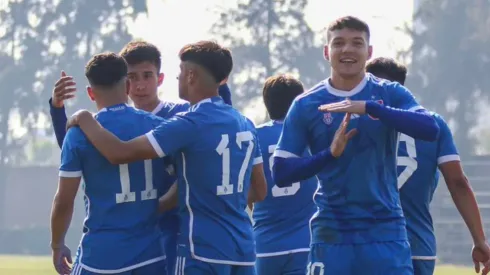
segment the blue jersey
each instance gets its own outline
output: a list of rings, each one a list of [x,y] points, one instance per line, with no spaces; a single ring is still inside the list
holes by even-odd
[[[320,185],[314,197],[318,209],[311,221],[312,243],[364,243],[403,240],[407,239],[405,224],[398,193],[396,163],[397,132],[380,121],[367,115],[352,115],[348,130],[358,128],[358,133],[347,145],[342,155],[337,159],[331,162],[317,175]],[[408,90],[403,86],[376,78],[368,73],[360,84],[351,91],[340,91],[332,87],[327,79],[320,83],[307,93],[296,98],[287,115],[275,155],[279,157],[299,157],[307,147],[313,155],[329,147],[344,116],[342,113],[323,113],[318,110],[319,105],[343,101],[347,96],[352,100],[374,100],[385,105],[406,110],[422,108]]]
[[[184,112],[188,110],[191,105],[187,102],[179,103],[160,101],[159,105],[152,111],[153,114],[166,119],[171,117],[180,112]],[[166,212],[167,213],[161,214],[160,218],[159,225],[162,231],[166,235],[175,235],[178,231],[179,220],[178,219],[178,213],[177,209]],[[159,197],[163,195],[168,191],[175,181],[176,179],[173,169],[173,165],[170,165],[167,171],[167,175],[162,185],[162,187],[159,191]],[[171,164],[171,160],[170,158],[166,158],[166,163]]]
[[[179,246],[187,249],[190,257],[201,261],[234,265],[253,265],[255,260],[254,241],[251,222],[246,210],[248,192],[250,185],[252,166],[262,161],[254,125],[231,106],[225,104],[219,96],[201,101],[185,113],[180,113],[167,120],[147,135],[156,152],[161,156],[170,155],[175,156],[178,186],[180,223]]]
[[[449,128],[441,116],[434,114],[433,115],[440,128],[440,133],[437,141],[431,142],[416,140],[404,134],[400,135],[398,154],[398,186],[400,190],[400,197],[407,224],[407,230],[413,257],[427,259],[432,256],[435,261],[436,251],[436,241],[434,233],[432,217],[429,210],[429,206],[438,183],[439,177],[438,166],[449,161],[459,161],[460,159]]]
[[[71,128],[67,133],[62,149],[60,176],[65,177],[82,176],[84,181],[83,189],[85,194],[84,198],[86,211],[83,234],[79,249],[78,262],[84,269],[99,273],[114,273],[130,269],[164,259],[164,254],[159,243],[161,234],[158,228],[158,218],[157,214],[158,200],[157,190],[163,182],[165,168],[163,159],[149,160],[119,165],[112,165],[93,146],[79,128]],[[103,109],[95,116],[102,126],[122,140],[129,140],[139,136],[160,124],[163,120],[149,113],[122,104]]]
[[[160,104],[151,112],[154,114],[160,117],[164,118],[168,118],[180,112],[184,112],[188,110],[190,106],[191,105],[187,102],[176,102],[160,101]]]
[[[281,188],[275,185],[271,175],[273,155],[282,130],[282,122],[271,121],[257,127],[258,136],[263,157],[268,157],[264,165],[264,170],[268,186],[267,197],[262,201],[254,204],[253,217],[257,256],[261,257],[274,256],[293,253],[294,252],[309,252],[310,239],[309,220],[317,209],[313,201],[313,195],[317,187],[317,180],[313,178],[302,182],[297,182],[288,187]],[[306,151],[304,155],[309,155]]]

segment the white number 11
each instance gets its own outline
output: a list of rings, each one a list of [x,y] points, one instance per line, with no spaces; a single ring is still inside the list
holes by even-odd
[[[136,202],[136,192],[131,192],[130,183],[130,177],[128,164],[119,164],[119,169],[121,188],[121,193],[116,193],[116,203]],[[157,190],[153,188],[152,160],[145,160],[144,162],[145,190],[141,191],[141,200],[148,200],[157,198]]]

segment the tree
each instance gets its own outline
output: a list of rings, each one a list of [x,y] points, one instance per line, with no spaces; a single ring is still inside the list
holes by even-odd
[[[40,118],[48,112],[47,100],[50,96],[52,86],[59,76],[62,69],[75,76],[80,83],[83,78],[83,69],[90,56],[103,50],[119,51],[131,38],[125,23],[141,13],[146,13],[146,1],[134,0],[90,1],[22,0],[24,1],[6,1],[0,8],[0,61],[2,65],[0,76],[2,99],[0,103],[0,175],[5,179],[10,166],[20,163],[25,156],[25,146],[36,134],[36,128]],[[17,118],[25,131],[25,135],[16,135],[11,123],[13,117]],[[5,184],[0,181],[0,204],[4,202]],[[1,209],[6,209],[0,205],[0,227],[4,226],[4,214]],[[78,101],[84,101],[81,96]]]
[[[260,97],[263,83],[267,77],[280,73],[288,73],[297,74],[307,87],[324,78],[328,74],[326,61],[322,59],[322,47],[315,43],[316,35],[308,25],[305,19],[304,10],[307,4],[307,0],[239,0],[237,6],[231,9],[221,11],[220,21],[216,22],[211,29],[212,33],[222,42],[228,45],[232,49],[234,60],[234,67],[230,83],[234,92],[234,101],[239,108],[245,108],[250,103],[250,99]]]
[[[415,28],[409,32],[413,39],[413,43],[410,53],[412,61],[410,68],[410,76],[407,82],[409,87],[417,93],[425,107],[438,112],[455,127],[455,138],[462,155],[473,154],[477,147],[475,138],[469,134],[477,122],[483,108],[487,108],[490,91],[490,81],[488,74],[490,67],[490,39],[487,33],[489,26],[490,2],[481,0],[426,0],[421,3],[420,9],[414,16]]]

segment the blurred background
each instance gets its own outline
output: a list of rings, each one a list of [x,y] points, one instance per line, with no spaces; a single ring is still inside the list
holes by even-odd
[[[343,15],[358,16],[370,25],[375,56],[394,57],[409,67],[408,86],[427,109],[441,113],[450,124],[468,175],[478,198],[484,221],[490,221],[490,125],[489,121],[490,69],[490,1],[486,0],[262,0],[116,0],[106,1],[84,0],[0,0],[0,274],[54,274],[49,257],[49,218],[52,199],[56,188],[60,151],[56,144],[50,122],[48,101],[54,84],[63,69],[77,81],[78,95],[67,104],[68,115],[80,108],[96,110],[85,93],[84,65],[93,54],[105,51],[119,51],[130,39],[141,38],[156,44],[162,52],[165,79],[160,91],[161,98],[177,101],[178,50],[186,43],[202,39],[214,39],[232,49],[235,65],[229,81],[235,105],[258,124],[267,119],[260,96],[265,77],[280,73],[290,73],[300,77],[307,88],[329,76],[329,66],[322,56],[322,46],[325,41],[323,29],[331,21]],[[470,236],[442,181],[432,204],[438,241],[439,274],[473,274],[470,269],[449,266],[472,266],[470,254],[472,244]],[[68,237],[68,244],[75,252],[80,236],[84,212],[80,195]]]

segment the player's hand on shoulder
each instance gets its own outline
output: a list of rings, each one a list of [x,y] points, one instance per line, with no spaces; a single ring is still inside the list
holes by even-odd
[[[63,274],[61,275],[70,274],[71,272],[71,267],[72,261],[71,252],[69,248],[65,245],[61,245],[56,247],[52,247],[52,255],[53,263],[54,267],[58,274]]]
[[[71,98],[75,97],[76,87],[75,88],[76,83],[74,81],[72,76],[67,76],[65,72],[63,71],[62,71],[60,79],[55,83],[55,86],[52,93],[52,99],[51,103],[53,107],[58,108],[62,108],[64,105],[64,101]]]
[[[68,130],[70,128],[76,126],[78,126],[81,120],[85,118],[83,117],[93,117],[93,115],[90,111],[83,109],[81,109],[74,113],[67,121],[66,129]]]
[[[472,250],[472,256],[474,264],[475,272],[479,274],[481,270],[481,274],[485,275],[490,273],[490,248],[487,242],[485,241],[484,241],[479,243],[475,243]],[[481,268],[481,265],[483,265],[483,268]]]
[[[336,157],[337,158],[341,156],[349,140],[357,134],[357,129],[351,129],[351,130],[347,132],[348,125],[350,121],[351,115],[352,114],[348,113],[346,114],[345,114],[344,118],[341,124],[337,130],[334,136],[334,138],[330,147],[331,152],[332,156]]]
[[[361,115],[366,113],[366,102],[364,101],[351,101],[350,99],[346,99],[344,100],[339,102],[321,105],[318,109],[323,112],[345,113],[350,113],[359,114]]]

